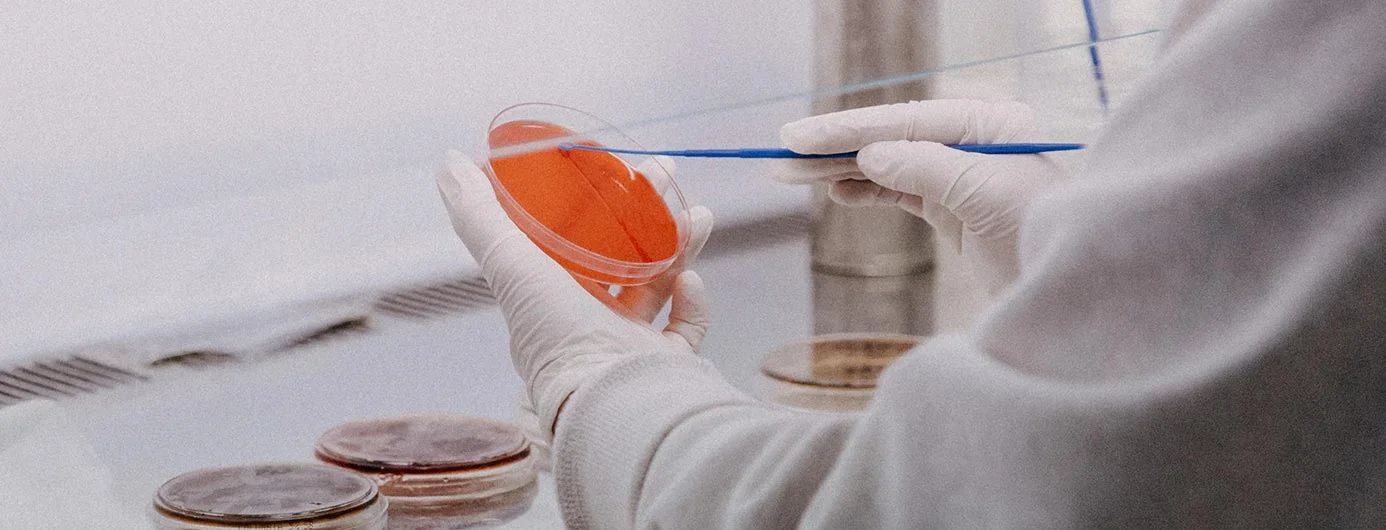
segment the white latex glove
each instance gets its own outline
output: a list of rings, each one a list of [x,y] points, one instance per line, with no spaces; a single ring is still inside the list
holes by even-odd
[[[982,155],[951,149],[942,144],[1033,142],[1034,113],[1022,103],[963,100],[931,100],[863,108],[815,116],[783,125],[780,137],[787,148],[800,153],[821,154],[861,150],[855,159],[797,159],[777,161],[775,168],[777,181],[798,184],[831,181],[830,198],[845,205],[895,205],[930,222],[945,241],[953,245],[971,264],[989,291],[994,293],[1009,284],[1018,274],[1016,239],[1023,209],[1038,191],[1059,179],[1059,169],[1043,155]]]
[[[469,158],[455,151],[448,151],[446,168],[438,173],[437,183],[458,236],[479,264],[510,329],[512,362],[525,384],[547,436],[553,432],[561,405],[582,383],[613,362],[629,355],[668,354],[695,354],[709,326],[702,281],[693,271],[685,271],[708,238],[712,224],[711,212],[701,206],[690,209],[690,237],[683,259],[663,278],[644,286],[628,288],[615,297],[581,284],[529,240],[502,211],[487,177]],[[661,333],[649,324],[671,296],[672,302],[667,325]]]

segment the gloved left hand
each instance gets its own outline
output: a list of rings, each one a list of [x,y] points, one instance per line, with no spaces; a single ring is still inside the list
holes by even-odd
[[[552,434],[561,405],[582,383],[612,363],[629,355],[694,354],[706,332],[708,321],[702,281],[694,272],[677,270],[689,267],[706,240],[713,224],[710,212],[701,206],[690,209],[690,236],[683,258],[667,276],[647,285],[623,290],[617,298],[585,287],[531,242],[504,213],[484,172],[464,154],[449,150],[446,167],[437,174],[437,182],[457,234],[478,263],[504,315],[510,333],[512,362],[524,381],[542,425]],[[672,301],[667,326],[660,332],[649,323],[670,297]]]

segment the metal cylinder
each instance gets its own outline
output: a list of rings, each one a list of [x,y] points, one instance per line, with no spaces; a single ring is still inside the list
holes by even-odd
[[[845,207],[834,202],[828,197],[825,185],[814,190],[814,220],[811,243],[812,268],[815,272],[848,276],[882,277],[907,275],[927,271],[933,267],[934,259],[931,228],[923,220],[894,207]]]
[[[818,335],[830,333],[861,332],[867,331],[927,335],[932,332],[934,321],[934,270],[930,269],[911,274],[894,276],[858,276],[813,272],[814,333]]]
[[[933,250],[932,231],[923,220],[892,207],[845,208],[828,199],[825,186],[815,190],[812,250],[815,290],[815,332],[878,331],[924,335],[932,331]],[[925,70],[935,65],[937,47],[932,39],[937,15],[935,0],[879,0],[865,3],[853,0],[818,0],[816,6],[816,84],[831,93],[836,88]],[[814,113],[927,98],[930,86],[925,79],[866,90],[848,90],[814,100]]]

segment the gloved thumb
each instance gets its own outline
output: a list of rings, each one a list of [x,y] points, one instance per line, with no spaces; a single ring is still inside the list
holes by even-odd
[[[504,212],[497,200],[488,178],[470,158],[455,150],[449,150],[446,155],[445,165],[436,174],[437,185],[449,214],[455,232],[480,264],[489,251],[498,241],[519,233],[518,229]]]
[[[953,212],[936,203],[924,200],[918,195],[896,191],[867,180],[841,180],[833,183],[829,190],[829,197],[836,202],[849,206],[861,206],[874,205],[897,206],[910,213],[921,217],[937,230],[938,234],[956,251],[961,251],[962,223]]]
[[[592,299],[573,277],[546,255],[523,234],[507,215],[497,199],[487,176],[473,161],[457,151],[448,151],[446,167],[437,174],[437,184],[449,213],[456,233],[480,266],[490,288],[508,318],[525,315],[544,300],[580,300],[583,304]],[[587,309],[571,303],[557,304],[556,310],[579,313]]]
[[[671,339],[685,343],[693,352],[697,352],[710,324],[703,280],[694,271],[685,271],[677,276],[673,292],[668,324],[662,333]]]

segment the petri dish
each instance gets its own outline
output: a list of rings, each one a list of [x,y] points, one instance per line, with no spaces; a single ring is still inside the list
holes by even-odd
[[[918,336],[900,334],[866,332],[827,334],[814,337],[808,341],[783,346],[770,351],[761,362],[760,394],[770,401],[800,408],[835,411],[859,410],[865,408],[874,394],[877,380],[884,369],[924,339]]]
[[[563,149],[564,143],[641,150],[641,146],[613,126],[592,115],[566,106],[543,103],[525,103],[506,108],[493,119],[488,130],[488,156],[485,168],[500,203],[511,219],[539,248],[574,275],[607,285],[637,285],[648,283],[670,268],[686,246],[688,237],[688,206],[669,169],[650,156]]]
[[[337,530],[386,530],[387,501],[367,477],[341,469],[319,464],[257,464],[251,465],[202,469],[177,476],[163,484],[157,491],[150,516],[158,530],[258,529]]]
[[[417,415],[355,421],[337,426],[323,434],[316,444],[315,455],[322,462],[357,472],[369,477],[389,501],[389,530],[405,530],[469,528],[506,522],[526,512],[537,493],[537,475],[528,439],[520,429],[504,423],[471,417],[444,415]]]

